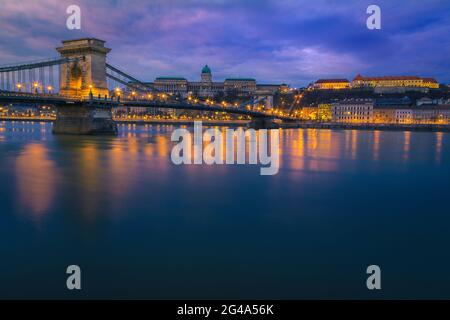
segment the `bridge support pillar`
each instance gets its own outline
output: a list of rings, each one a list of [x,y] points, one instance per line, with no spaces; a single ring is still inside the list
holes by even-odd
[[[254,129],[274,129],[279,128],[279,124],[274,121],[274,119],[270,118],[254,118],[248,123],[248,127]]]
[[[53,125],[53,133],[56,134],[90,135],[116,135],[118,131],[116,123],[113,121],[112,116],[111,109],[100,109],[84,106],[75,105],[71,106],[58,107],[57,113],[57,117]]]

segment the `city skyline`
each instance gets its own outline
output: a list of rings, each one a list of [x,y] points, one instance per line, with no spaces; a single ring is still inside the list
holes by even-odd
[[[60,45],[60,40],[87,37],[94,37],[106,40],[108,46],[113,48],[109,58],[112,63],[125,66],[131,73],[141,79],[150,81],[159,76],[182,76],[188,79],[197,79],[200,68],[207,64],[213,69],[214,80],[222,80],[228,77],[251,77],[262,83],[287,83],[293,86],[305,86],[320,78],[352,78],[358,73],[375,76],[382,75],[415,75],[435,78],[442,83],[450,83],[450,63],[447,58],[450,52],[450,41],[446,35],[450,30],[450,19],[447,14],[450,4],[443,1],[429,1],[425,4],[418,1],[377,1],[382,11],[382,30],[368,30],[365,24],[368,1],[352,4],[335,1],[257,1],[182,1],[153,1],[145,5],[136,1],[100,1],[93,4],[86,1],[58,1],[47,0],[25,5],[9,0],[2,2],[0,38],[2,42],[0,49],[0,64],[38,59],[57,55],[53,48]],[[65,25],[67,17],[66,8],[73,3],[81,7],[82,30],[68,30]]]

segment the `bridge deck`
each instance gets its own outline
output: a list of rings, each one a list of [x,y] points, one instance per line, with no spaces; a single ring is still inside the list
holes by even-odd
[[[2,91],[0,94],[0,103],[33,104],[31,105],[42,104],[46,104],[58,106],[82,105],[89,107],[101,108],[134,107],[145,107],[188,110],[214,112],[222,112],[250,116],[254,118],[269,118],[292,121],[297,119],[293,117],[284,116],[257,111],[234,107],[226,107],[215,105],[192,104],[185,102],[174,102],[151,100],[119,100],[108,98],[104,99],[92,98],[77,98],[61,96],[56,94],[36,94]]]

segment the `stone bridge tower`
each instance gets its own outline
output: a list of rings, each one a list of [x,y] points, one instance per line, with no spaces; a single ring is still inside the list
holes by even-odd
[[[56,49],[63,58],[75,59],[73,61],[61,65],[60,74],[60,95],[68,96],[80,99],[79,102],[63,106],[58,106],[56,119],[53,125],[53,133],[58,134],[117,134],[117,126],[112,117],[111,107],[97,107],[91,104],[88,98],[91,91],[94,97],[100,95],[103,99],[108,93],[106,74],[106,55],[111,50],[104,46],[105,41],[92,38],[84,38],[82,39],[62,41],[63,46]]]
[[[95,98],[99,94],[103,97],[108,94],[106,75],[106,56],[111,49],[104,47],[105,41],[93,38],[84,38],[82,39],[70,40],[62,41],[63,46],[55,49],[60,53],[62,58],[78,58],[78,60],[70,63],[62,64],[60,70],[60,94],[63,95],[77,97],[88,97],[91,91]]]

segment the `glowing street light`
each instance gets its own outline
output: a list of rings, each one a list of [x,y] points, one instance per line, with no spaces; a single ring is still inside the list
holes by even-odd
[[[35,90],[36,95],[38,93],[38,89],[39,85],[36,81],[35,83],[34,81],[33,86]]]
[[[49,86],[47,87],[48,93],[52,93],[53,88],[51,87],[53,86]]]
[[[21,92],[22,85],[23,84],[19,83],[15,86],[17,86],[18,92]]]

